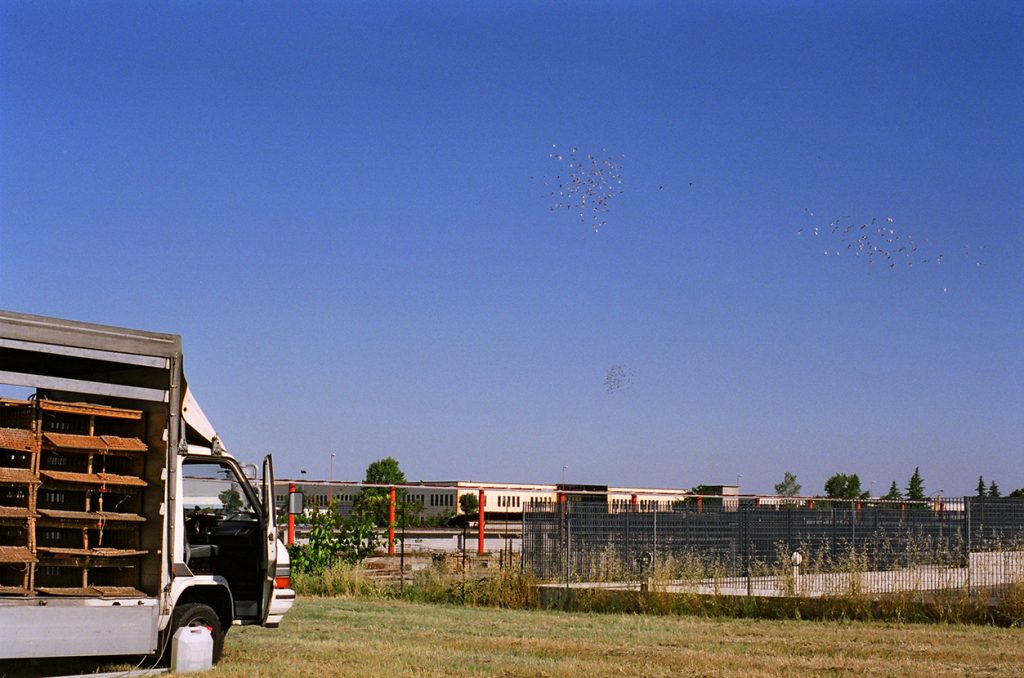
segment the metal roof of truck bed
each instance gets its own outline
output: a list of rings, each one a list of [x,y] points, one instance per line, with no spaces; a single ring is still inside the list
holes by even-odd
[[[0,383],[65,392],[150,401],[167,401],[172,382],[176,382],[180,367],[181,339],[179,335],[157,333],[4,311],[0,311]]]
[[[0,310],[0,339],[8,341],[19,341],[116,353],[169,358],[181,351],[181,339],[179,335],[158,333],[12,312]]]

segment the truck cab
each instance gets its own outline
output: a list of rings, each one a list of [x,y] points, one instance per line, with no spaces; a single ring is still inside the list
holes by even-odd
[[[264,458],[259,481],[247,477],[238,461],[229,454],[183,378],[181,337],[0,311],[0,381],[14,392],[0,392],[0,658],[141,654],[164,655],[174,630],[184,626],[206,625],[214,637],[214,661],[220,656],[226,631],[239,624],[277,625],[293,603],[287,552],[276,536],[272,457]]]

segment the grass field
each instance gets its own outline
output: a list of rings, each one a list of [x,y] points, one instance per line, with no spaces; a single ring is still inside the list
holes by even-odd
[[[392,601],[344,598],[300,599],[279,629],[237,628],[228,633],[225,655],[212,676],[513,676],[650,676],[735,675],[747,676],[846,675],[873,676],[1021,675],[1024,670],[1024,630],[970,625],[816,622],[576,613],[434,606]]]

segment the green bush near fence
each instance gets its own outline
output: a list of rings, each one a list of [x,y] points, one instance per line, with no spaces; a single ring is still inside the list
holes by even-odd
[[[825,597],[708,595],[666,590],[679,581],[680,566],[661,568],[646,581],[643,590],[630,590],[600,585],[584,587],[542,586],[531,576],[514,569],[486,573],[466,572],[440,564],[418,572],[404,584],[374,582],[360,566],[338,561],[318,575],[297,573],[292,582],[299,596],[383,598],[444,605],[492,607],[516,609],[558,609],[581,612],[753,618],[965,623],[1024,626],[1024,581],[996,589],[968,592],[961,590],[867,594],[855,592]]]

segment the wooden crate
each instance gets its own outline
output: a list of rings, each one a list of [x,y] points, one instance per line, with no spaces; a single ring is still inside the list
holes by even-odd
[[[31,592],[33,567],[37,560],[34,550],[36,495],[39,479],[36,470],[38,459],[38,436],[35,427],[34,404],[30,402],[0,399],[0,593],[26,595]]]
[[[138,589],[139,558],[148,552],[139,548],[142,504],[144,459],[148,449],[141,437],[144,431],[143,413],[138,410],[45,400],[23,401],[0,400],[0,593],[34,595],[143,595]]]

